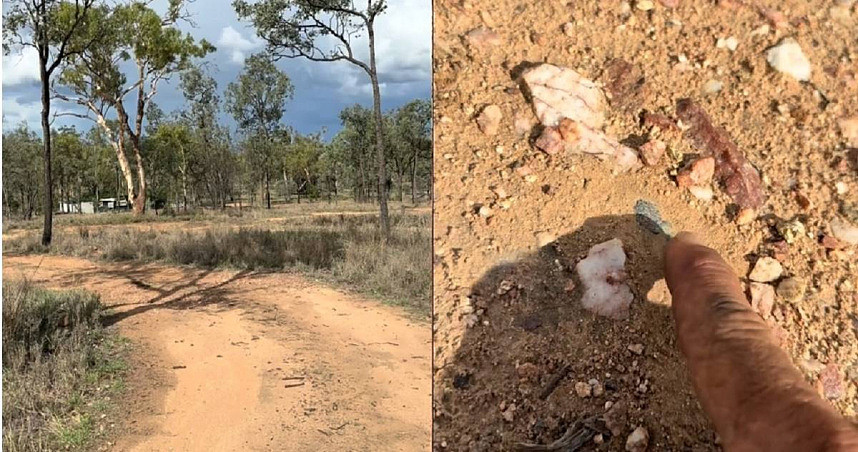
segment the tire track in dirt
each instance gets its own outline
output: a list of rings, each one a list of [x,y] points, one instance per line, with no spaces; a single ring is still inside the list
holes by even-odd
[[[431,411],[430,365],[431,333],[428,323],[409,319],[396,309],[331,290],[294,274],[203,270],[144,264],[107,264],[67,257],[20,256],[3,258],[3,278],[27,278],[36,283],[55,288],[84,288],[99,293],[111,311],[106,320],[135,343],[126,395],[119,408],[124,418],[114,450],[130,451],[241,450],[429,450]]]

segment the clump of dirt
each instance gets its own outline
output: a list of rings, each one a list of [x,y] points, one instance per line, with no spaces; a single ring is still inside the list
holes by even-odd
[[[853,148],[849,118],[858,117],[858,44],[853,31],[858,22],[854,1],[658,2],[522,2],[518,0],[440,0],[435,3],[435,430],[435,450],[510,450],[520,443],[551,444],[579,422],[623,406],[624,414],[586,443],[585,449],[624,450],[628,436],[639,427],[646,429],[650,450],[718,450],[718,442],[689,385],[683,359],[675,347],[669,295],[663,282],[661,255],[664,239],[638,226],[632,214],[636,200],[644,198],[656,204],[675,231],[694,230],[725,257],[745,282],[752,264],[762,257],[773,257],[784,267],[780,277],[764,284],[777,288],[773,303],[758,303],[782,344],[811,383],[845,416],[855,418],[858,369],[856,250],[846,229],[858,223],[858,151]],[[621,173],[613,163],[567,153],[549,155],[533,146],[542,131],[520,75],[541,62],[573,69],[583,77],[602,82],[609,101],[604,132],[637,151],[663,145],[665,149],[639,169]],[[736,188],[719,172],[708,190],[677,188],[676,173],[713,151],[699,148],[676,109],[680,99],[692,99],[735,148],[758,174],[762,196],[736,204]],[[593,245],[615,238],[622,239],[629,281],[634,297],[627,320],[603,319],[583,309],[575,266]],[[766,52],[787,37],[794,39],[813,66],[809,81],[803,82],[771,68]],[[483,134],[474,119],[487,104],[498,107],[502,117],[492,135]],[[478,46],[468,44],[468,33],[476,28],[493,36]]]

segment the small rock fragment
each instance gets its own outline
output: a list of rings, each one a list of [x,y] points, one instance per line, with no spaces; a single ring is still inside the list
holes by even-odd
[[[625,448],[626,452],[645,452],[649,443],[649,431],[644,427],[639,425],[627,438]]]
[[[830,235],[826,235],[821,238],[820,243],[824,248],[831,250],[837,250],[845,248],[847,244]]]
[[[642,355],[644,351],[644,345],[642,344],[632,344],[627,347],[631,352],[632,352],[637,355]]]
[[[572,22],[567,22],[562,25],[562,30],[564,34],[572,38],[575,34],[575,24]]]
[[[607,63],[604,74],[602,78],[610,98],[611,105],[625,111],[636,111],[644,104],[649,93],[648,87],[645,83],[645,78],[643,73],[638,66],[632,64],[620,58],[615,58]]]
[[[653,9],[654,5],[652,1],[650,0],[638,0],[636,3],[636,8],[642,11],[648,11]]]
[[[783,272],[783,268],[779,261],[767,256],[759,258],[755,264],[753,269],[749,275],[749,280],[757,282],[770,282],[779,278]]]
[[[785,28],[789,26],[789,22],[787,18],[784,14],[777,10],[769,8],[761,8],[760,13],[770,24],[776,28]]]
[[[774,307],[775,295],[775,290],[771,285],[762,283],[752,282],[749,285],[749,290],[751,297],[751,307],[765,319],[770,318],[773,307]]]
[[[582,398],[586,398],[591,396],[592,390],[591,386],[585,382],[575,382],[575,391],[578,396]]]
[[[491,208],[485,205],[484,205],[479,208],[478,213],[481,217],[486,218],[488,218],[492,216],[493,212]]]
[[[625,267],[626,256],[622,248],[623,244],[619,239],[613,239],[594,246],[590,249],[586,258],[581,260],[576,266],[576,270],[583,285],[584,291],[581,301],[584,308],[597,314],[611,318],[618,319],[627,317],[629,307],[634,297],[629,287],[625,282],[627,277]]]
[[[626,424],[628,415],[628,411],[625,402],[619,401],[612,404],[607,410],[603,417],[605,422],[606,427],[610,430],[613,436],[619,436],[626,427]]]
[[[531,97],[536,115],[540,122],[547,127],[557,126],[562,118],[568,118],[581,123],[593,129],[600,129],[604,123],[606,98],[604,94],[598,86],[591,80],[585,78],[572,69],[559,67],[549,64],[541,64],[525,71],[522,77]]]
[[[681,0],[659,0],[659,4],[660,2],[664,7],[669,8],[675,8],[679,5],[680,1]]]
[[[470,46],[478,48],[487,48],[496,46],[501,43],[501,38],[497,33],[489,29],[483,28],[479,28],[469,31],[465,36],[467,42]]]
[[[677,115],[684,124],[688,126],[685,135],[700,149],[707,155],[715,158],[715,174],[726,192],[740,208],[759,208],[763,203],[765,198],[759,173],[746,159],[734,143],[725,129],[713,125],[709,117],[701,107],[689,99],[681,99],[677,104]]]
[[[799,45],[793,38],[785,38],[777,45],[771,48],[767,52],[767,62],[776,70],[790,76],[799,81],[809,81],[811,74],[811,64]]]
[[[519,136],[525,136],[532,128],[532,126],[530,118],[522,114],[517,114],[514,120],[514,128],[516,132]]]
[[[510,404],[508,408],[502,412],[502,416],[505,421],[508,422],[513,422],[514,418],[514,414],[516,407],[514,404]]]
[[[788,244],[792,244],[799,238],[805,235],[806,231],[804,224],[799,219],[795,219],[788,221],[779,221],[775,228]]]
[[[705,94],[714,94],[720,92],[723,88],[723,82],[716,80],[709,80],[703,85],[702,92]]]
[[[738,225],[743,225],[751,223],[756,217],[756,213],[754,209],[748,208],[739,210],[737,214],[735,220]]]
[[[845,394],[843,378],[837,365],[833,362],[828,364],[820,374],[817,383],[817,387],[825,398],[832,400],[836,400],[842,398]]]
[[[715,159],[712,157],[704,157],[693,161],[679,172],[676,177],[677,185],[681,188],[685,188],[693,186],[703,186],[709,184],[714,174],[715,168]]]
[[[799,301],[803,297],[805,289],[805,284],[801,279],[794,277],[784,278],[778,285],[776,292],[778,296],[786,301],[793,302]]]
[[[831,234],[837,239],[851,245],[855,245],[858,244],[858,227],[840,218],[835,218],[830,224]]]
[[[711,187],[707,186],[691,186],[687,188],[691,194],[696,198],[702,201],[707,202],[711,201],[714,196],[714,192]]]
[[[854,116],[847,118],[843,118],[838,121],[838,124],[842,135],[846,141],[847,146],[858,148],[858,116]]]
[[[591,392],[593,397],[599,397],[604,394],[604,387],[597,379],[592,379],[587,382],[591,388]]]
[[[500,122],[503,116],[501,109],[496,105],[491,104],[485,107],[477,118],[477,123],[481,131],[487,135],[492,136],[497,134]]]
[[[639,150],[641,158],[645,165],[652,166],[656,165],[664,154],[666,150],[666,144],[662,141],[653,139],[642,145]]]

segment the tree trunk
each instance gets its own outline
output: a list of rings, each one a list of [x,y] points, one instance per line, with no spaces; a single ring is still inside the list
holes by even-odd
[[[388,214],[386,176],[386,168],[384,142],[383,119],[381,111],[381,102],[379,85],[376,65],[374,27],[371,21],[367,25],[369,42],[370,62],[370,75],[373,91],[373,95],[374,113],[376,125],[376,153],[378,169],[378,176],[377,187],[380,211],[380,228],[385,239],[389,241],[390,235],[390,226]]]
[[[415,147],[415,151],[413,155],[411,169],[411,201],[413,205],[417,204],[416,196],[417,188],[417,173],[418,147]]]
[[[44,179],[44,219],[42,239],[41,242],[43,246],[49,246],[52,240],[53,200],[52,170],[51,153],[51,139],[49,115],[50,115],[50,98],[49,75],[47,69],[47,48],[42,49],[38,49],[39,54],[42,110],[41,113],[41,122],[43,137]],[[41,45],[47,46],[47,41]]]
[[[271,209],[270,185],[270,177],[268,172],[266,172],[265,175],[265,193],[266,197],[267,209]]]

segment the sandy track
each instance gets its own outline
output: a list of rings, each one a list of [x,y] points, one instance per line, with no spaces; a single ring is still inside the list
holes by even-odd
[[[37,283],[59,288],[81,287],[100,293],[105,304],[114,308],[107,320],[136,343],[127,395],[121,409],[126,418],[114,450],[150,451],[221,450],[428,450],[431,415],[430,361],[431,335],[429,324],[408,319],[395,309],[328,289],[291,274],[202,270],[138,264],[102,264],[74,258],[27,256],[3,258],[3,277],[9,279],[26,277]]]

